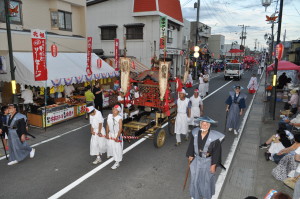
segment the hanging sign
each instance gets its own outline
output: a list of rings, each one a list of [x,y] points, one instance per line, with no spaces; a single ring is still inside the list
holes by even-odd
[[[161,15],[160,20],[160,49],[166,49],[166,45],[167,31],[167,26],[168,28],[167,22],[167,20],[168,22],[167,17],[162,17]]]
[[[58,52],[58,49],[56,45],[54,44],[52,44],[51,47],[51,53],[53,57],[56,57]]]
[[[115,67],[118,71],[119,67],[119,39],[114,39],[114,44],[115,58]]]
[[[33,54],[34,70],[34,75],[35,81],[45,81],[49,78],[48,77],[46,62],[46,32],[45,30],[33,29],[32,31],[31,29],[32,47]]]

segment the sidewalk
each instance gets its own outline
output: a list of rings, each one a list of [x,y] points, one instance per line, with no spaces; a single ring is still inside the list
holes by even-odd
[[[285,186],[282,182],[275,179],[271,174],[272,170],[276,165],[274,162],[265,160],[264,153],[267,149],[259,149],[259,145],[267,140],[271,135],[275,134],[278,127],[279,115],[279,110],[283,108],[283,103],[276,103],[276,116],[275,120],[270,118],[266,102],[264,102],[264,78],[262,78],[259,89],[255,98],[253,104],[249,117],[245,126],[244,131],[237,149],[231,166],[223,186],[219,199],[243,199],[249,196],[254,196],[260,199],[264,198],[270,189],[274,189],[289,194],[291,197],[294,191]]]

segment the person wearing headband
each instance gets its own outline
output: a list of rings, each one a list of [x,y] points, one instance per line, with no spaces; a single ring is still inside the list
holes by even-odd
[[[225,100],[226,105],[227,119],[226,124],[226,128],[230,131],[234,130],[234,134],[237,135],[238,133],[239,121],[240,117],[243,113],[246,107],[246,102],[245,104],[246,97],[247,96],[239,91],[242,89],[241,86],[237,85],[234,87],[235,92],[230,92],[230,94],[226,101]]]
[[[108,157],[112,156],[115,162],[111,169],[116,169],[119,167],[123,157],[123,141],[121,133],[122,131],[122,118],[119,113],[122,110],[120,105],[115,105],[112,110],[112,114],[109,114],[107,118],[106,133],[106,138],[108,139],[107,144],[107,155]]]
[[[95,162],[94,160],[93,164],[97,164],[101,162],[101,155],[106,152],[106,140],[105,135],[106,135],[104,127],[104,120],[101,112],[98,110],[93,106],[90,106],[86,108],[87,112],[89,115],[91,127],[91,131],[90,150],[90,155],[93,156],[97,156]]]
[[[195,122],[199,122],[199,127],[193,129],[192,134],[188,148],[186,154],[190,167],[191,180],[189,192],[191,197],[195,199],[205,198],[206,199],[211,199],[215,192],[215,187],[216,177],[215,175],[217,166],[225,167],[221,164],[221,160],[222,148],[221,143],[225,136],[225,135],[215,130],[211,130],[211,124],[218,123],[210,118],[206,116],[204,117],[195,118]]]
[[[203,102],[200,96],[199,95],[199,90],[197,89],[194,90],[194,94],[191,98],[190,96],[191,112],[191,119],[189,124],[192,125],[199,125],[194,123],[194,119],[195,117],[199,117],[203,115]]]
[[[179,92],[179,100],[178,98],[175,102],[177,105],[177,113],[175,121],[175,126],[174,131],[176,135],[176,142],[175,146],[179,146],[181,143],[181,134],[185,135],[186,136],[185,139],[187,142],[188,138],[188,116],[190,119],[191,112],[189,100],[190,99],[186,98],[186,91],[183,89],[182,88]]]

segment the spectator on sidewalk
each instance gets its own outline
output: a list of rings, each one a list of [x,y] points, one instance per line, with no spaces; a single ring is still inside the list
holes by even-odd
[[[8,127],[8,134],[9,152],[10,156],[9,157],[9,161],[8,165],[12,165],[16,164],[24,159],[30,154],[30,158],[33,158],[35,154],[35,149],[30,147],[26,142],[25,137],[27,133],[26,126],[26,116],[22,114],[17,112],[17,105],[10,104],[9,106],[8,104],[9,116],[6,124]]]
[[[283,74],[282,72],[282,76],[281,74],[278,79],[278,83],[277,88],[279,89],[283,89],[283,88],[286,84],[288,81],[288,76],[287,78],[285,71]]]
[[[27,113],[29,109],[30,108],[30,104],[33,104],[33,94],[32,89],[31,91],[27,85],[25,85],[25,89],[21,92],[21,98],[25,101],[23,102],[25,110]]]
[[[278,192],[274,194],[271,199],[293,199],[288,195],[286,194],[281,192]]]
[[[295,133],[294,138],[295,143],[289,147],[281,150],[281,151],[276,154],[274,154],[273,158],[275,163],[278,164],[279,162],[284,156],[289,155],[293,155],[295,154],[295,150],[299,147],[300,147],[300,134],[296,134]]]
[[[8,106],[3,106],[2,108],[1,106],[0,121],[0,130],[1,138],[3,141],[4,147],[6,151],[8,150],[8,146],[7,142],[8,138],[8,129],[5,125],[7,122],[7,115],[9,114],[8,110]]]
[[[296,114],[297,110],[299,97],[298,92],[294,89],[290,91],[291,95],[291,97],[289,101],[287,102],[286,103],[284,107],[285,110],[289,110],[294,114]]]
[[[279,129],[278,131],[277,129],[277,134],[271,136],[266,142],[261,145],[260,144],[260,149],[266,148],[270,146],[270,147],[266,153],[265,151],[265,156],[267,161],[272,160],[273,162],[273,155],[276,154],[282,150],[282,149],[290,147],[292,145],[291,140],[295,139],[294,138],[294,137],[289,131],[281,129]]]
[[[101,162],[101,155],[107,151],[106,142],[106,140],[105,135],[106,137],[104,126],[104,120],[101,112],[96,109],[92,106],[88,106],[90,107],[87,107],[87,111],[90,116],[91,131],[92,137],[91,135],[90,146],[90,155],[93,156],[97,156],[95,162],[94,160],[93,164],[97,164]]]
[[[107,143],[107,157],[112,156],[115,161],[115,164],[110,168],[112,169],[116,169],[119,167],[123,157],[123,139],[121,134],[122,130],[122,118],[119,114],[121,110],[121,108],[119,105],[115,105],[112,110],[112,114],[109,114],[107,118],[106,133],[106,138],[109,139]]]
[[[225,100],[226,106],[226,112],[228,112],[228,116],[227,120],[226,127],[230,131],[234,130],[234,134],[237,135],[238,133],[239,118],[243,113],[246,107],[246,103],[245,102],[246,98],[245,94],[244,94],[240,92],[241,88],[241,86],[237,86],[239,85],[235,86],[234,87],[235,92],[231,92],[228,94],[230,94],[226,101]]]

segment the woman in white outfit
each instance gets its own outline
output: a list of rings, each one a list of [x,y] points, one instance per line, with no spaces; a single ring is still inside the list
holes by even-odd
[[[198,87],[199,93],[201,97],[205,96],[206,92],[205,88],[206,88],[203,75],[204,74],[200,73],[199,82],[199,86]]]
[[[107,155],[108,157],[112,156],[115,161],[115,164],[110,168],[115,169],[119,167],[123,157],[123,141],[121,133],[122,131],[122,118],[119,114],[120,110],[121,112],[121,108],[119,105],[115,105],[112,110],[112,114],[109,114],[107,118],[106,135],[107,140],[108,138],[107,145]]]
[[[188,140],[188,117],[190,118],[191,113],[190,109],[190,105],[189,100],[190,99],[186,98],[186,93],[184,89],[183,88],[180,92],[179,90],[179,99],[176,100],[177,108],[177,113],[175,121],[175,126],[174,131],[176,135],[176,142],[175,146],[179,146],[181,143],[181,134],[186,135],[186,138],[184,139]],[[188,111],[188,115],[187,113]]]
[[[194,120],[195,117],[199,117],[203,115],[203,102],[200,96],[199,95],[199,90],[197,89],[194,90],[194,94],[191,98],[190,96],[191,110],[191,119],[189,125],[195,125]]]
[[[91,135],[90,146],[90,155],[93,156],[97,156],[96,160],[92,163],[95,164],[97,164],[101,162],[101,157],[99,156],[106,152],[106,145],[105,130],[103,124],[104,124],[104,120],[102,115],[101,112],[96,109],[92,106],[88,106],[90,107],[87,107],[87,111],[90,116],[91,131],[92,137]]]

